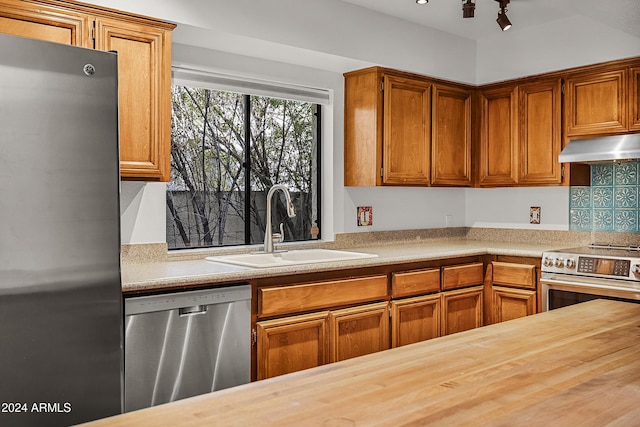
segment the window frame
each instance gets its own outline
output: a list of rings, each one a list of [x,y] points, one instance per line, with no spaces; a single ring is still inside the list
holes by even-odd
[[[312,210],[316,214],[315,218],[311,217],[311,223],[318,227],[319,233],[315,238],[309,237],[303,240],[289,240],[284,243],[309,242],[322,240],[322,193],[323,171],[322,164],[323,128],[322,115],[323,105],[327,105],[330,100],[330,91],[311,88],[309,93],[317,93],[321,95],[311,100],[302,99],[298,96],[286,96],[293,86],[283,86],[285,95],[279,96],[275,94],[238,92],[235,87],[216,86],[204,83],[198,79],[192,78],[186,81],[182,78],[173,79],[171,84],[190,87],[237,93],[242,96],[244,104],[243,130],[245,141],[244,160],[241,166],[244,170],[244,243],[239,243],[205,246],[195,246],[171,247],[170,250],[195,249],[206,249],[245,246],[255,246],[260,242],[251,242],[251,230],[252,226],[251,215],[251,178],[253,171],[251,163],[251,153],[254,147],[251,140],[251,97],[256,96],[276,98],[292,101],[311,103],[313,110],[313,131],[315,153],[311,153],[315,158],[315,176],[310,177],[315,184],[315,203],[313,203]],[[267,83],[270,93],[275,88],[282,87],[278,84]],[[168,214],[165,221],[171,220]],[[235,82],[243,80],[238,78]],[[303,92],[308,89],[303,87]],[[252,84],[255,80],[248,82]],[[316,101],[321,99],[322,103]]]

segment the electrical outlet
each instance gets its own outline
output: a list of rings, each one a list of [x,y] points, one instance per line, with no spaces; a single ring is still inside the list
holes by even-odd
[[[372,226],[372,207],[357,207],[357,225],[360,226]]]
[[[540,224],[541,216],[541,208],[539,207],[530,207],[530,224]]]
[[[453,219],[453,215],[448,214],[446,215],[445,216],[445,227],[451,227],[452,225]]]

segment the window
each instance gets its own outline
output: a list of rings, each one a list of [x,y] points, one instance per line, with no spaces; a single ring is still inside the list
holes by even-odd
[[[267,191],[275,184],[285,184],[289,190],[296,210],[296,217],[288,218],[282,192],[274,193],[272,219],[275,230],[282,222],[286,241],[310,240],[312,225],[320,227],[319,206],[320,169],[319,164],[320,118],[320,106],[315,103],[269,96],[245,94],[213,89],[204,84],[175,82],[175,73],[172,89],[172,119],[171,180],[167,187],[167,240],[169,249],[255,244],[264,242]]]

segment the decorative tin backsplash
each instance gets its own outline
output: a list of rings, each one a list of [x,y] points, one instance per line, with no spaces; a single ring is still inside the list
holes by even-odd
[[[591,187],[574,186],[570,187],[570,230],[583,231],[600,231],[631,232],[640,233],[639,216],[640,211],[639,196],[639,182],[640,161],[615,164],[591,165]]]

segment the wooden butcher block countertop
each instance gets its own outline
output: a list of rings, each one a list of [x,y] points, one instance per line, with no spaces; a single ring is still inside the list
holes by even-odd
[[[337,363],[101,420],[90,425],[101,426],[402,426],[408,425],[477,426],[621,426],[640,425],[640,305],[620,302],[597,300]]]

